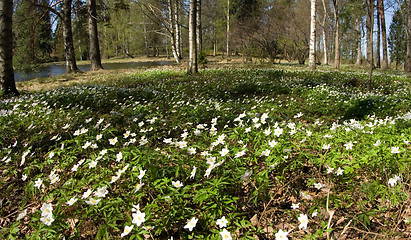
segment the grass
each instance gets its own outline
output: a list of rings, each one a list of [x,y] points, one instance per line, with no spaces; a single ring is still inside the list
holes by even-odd
[[[373,93],[364,92],[367,73],[349,72],[307,71],[288,66],[275,69],[248,66],[241,69],[205,69],[190,77],[177,68],[90,73],[58,78],[40,83],[21,83],[18,89],[26,88],[21,97],[0,100],[1,194],[1,239],[8,239],[118,239],[122,237],[135,239],[231,239],[274,239],[284,231],[293,239],[324,239],[333,238],[366,239],[371,238],[401,239],[410,237],[410,162],[411,110],[410,82],[406,76],[391,74],[375,74]]]

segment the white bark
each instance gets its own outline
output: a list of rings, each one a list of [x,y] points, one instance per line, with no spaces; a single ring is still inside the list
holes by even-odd
[[[197,4],[197,0],[190,0],[189,19],[189,61],[188,74],[193,74],[198,72],[197,54],[196,29],[196,16]]]
[[[230,0],[227,0],[227,36],[226,45],[227,57],[231,56],[230,55]]]
[[[309,56],[309,67],[311,70],[315,70],[316,68],[316,59],[315,55],[316,37],[316,0],[311,0],[311,16],[310,33],[310,37]]]

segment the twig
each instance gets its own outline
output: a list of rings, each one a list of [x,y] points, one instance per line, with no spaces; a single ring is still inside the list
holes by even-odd
[[[351,219],[346,226],[344,228],[340,235],[340,237],[344,235],[344,234],[348,228],[352,221]]]
[[[382,237],[386,237],[386,236],[381,234],[367,231],[362,230],[355,227],[350,227],[350,228],[358,231],[363,233],[370,234]]]
[[[327,213],[330,215],[327,227],[327,230],[330,229],[331,223],[331,221],[335,212],[336,211],[331,210],[330,212],[329,207],[329,197],[330,189],[328,189],[327,197],[326,208]],[[327,231],[327,240],[331,239],[330,238],[330,233],[331,232]]]

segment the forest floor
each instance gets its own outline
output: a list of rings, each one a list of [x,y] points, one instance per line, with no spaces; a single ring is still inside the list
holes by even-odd
[[[241,58],[228,60],[217,59],[202,67],[198,74],[187,76],[184,64],[145,69],[105,70],[72,74],[17,83],[22,96],[0,100],[0,239],[157,239],[281,239],[286,235],[290,239],[411,239],[411,94],[411,83],[408,76],[399,72],[376,72],[373,78],[373,92],[366,92],[367,71],[344,66],[342,71],[332,71],[332,66],[319,66],[319,71],[308,71],[306,66],[291,64],[243,63]]]

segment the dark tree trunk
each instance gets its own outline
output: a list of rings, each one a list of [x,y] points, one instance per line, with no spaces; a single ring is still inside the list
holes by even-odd
[[[188,74],[193,74],[198,72],[197,54],[196,29],[196,20],[197,0],[190,0],[189,21],[189,61]]]
[[[72,30],[71,15],[71,8],[72,0],[64,0],[61,12],[62,14],[63,36],[65,53],[66,69],[66,73],[70,73],[79,71],[78,67],[77,69],[74,47]]]
[[[380,17],[380,13],[379,9],[380,9],[379,1],[377,0],[376,3],[377,12],[376,10],[377,16],[376,15],[377,24],[377,36],[376,53],[376,68],[381,68],[381,57],[380,59],[381,51],[381,46],[380,48],[381,42],[381,26]]]
[[[15,83],[13,67],[13,43],[12,24],[13,4],[13,0],[1,0],[0,3],[0,81],[2,90],[4,95],[20,95],[16,88]]]
[[[407,0],[407,13],[406,26],[407,44],[407,49],[405,67],[405,71],[407,72],[411,72],[411,0]]]
[[[373,29],[374,21],[373,23],[374,17],[374,1],[372,0],[367,0],[366,3],[366,10],[367,8],[366,14],[367,14],[366,18],[367,38],[367,58],[369,70],[369,76],[367,84],[367,91],[370,92],[371,90],[371,84],[373,67]]]
[[[89,39],[89,47],[90,47],[89,51],[91,63],[90,69],[91,71],[103,69],[101,62],[101,58],[99,44],[98,34],[97,21],[96,0],[88,0],[88,17]]]

